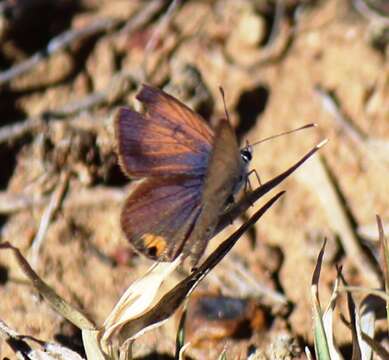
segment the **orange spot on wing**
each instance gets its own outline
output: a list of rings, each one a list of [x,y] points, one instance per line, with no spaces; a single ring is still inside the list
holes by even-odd
[[[166,248],[167,244],[165,238],[161,236],[153,234],[147,233],[141,236],[141,238],[143,242],[145,247],[154,255],[157,257],[161,256],[161,255],[164,251]]]

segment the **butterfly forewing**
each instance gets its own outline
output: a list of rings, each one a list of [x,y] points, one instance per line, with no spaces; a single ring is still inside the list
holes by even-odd
[[[146,107],[147,116],[151,119],[164,119],[170,121],[175,126],[180,125],[183,131],[188,136],[187,140],[195,141],[195,145],[201,147],[205,143],[209,145],[213,142],[213,132],[201,116],[194,112],[184,104],[168,94],[154,87],[143,85],[141,92],[137,95],[137,99],[141,101]]]
[[[138,178],[150,176],[158,177],[176,175],[205,175],[213,137],[212,131],[202,118],[172,97],[157,89],[144,85],[137,98],[146,106],[146,115],[142,115],[127,108],[120,108],[115,119],[115,128],[119,160],[122,167],[128,176]]]
[[[200,208],[202,181],[198,178],[179,176],[164,178],[150,178],[139,184],[129,196],[123,208],[121,219],[122,228],[132,245],[142,254],[152,259],[162,261],[173,261],[181,251],[187,237],[196,221]]]

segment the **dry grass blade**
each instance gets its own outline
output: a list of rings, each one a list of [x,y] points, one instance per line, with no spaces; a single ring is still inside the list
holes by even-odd
[[[12,349],[18,359],[29,359],[66,360],[82,360],[82,357],[77,353],[59,344],[42,341],[30,336],[24,336],[19,334],[10,328],[0,319],[0,338],[4,339]],[[28,340],[36,344],[41,348],[36,349],[31,347],[27,342]],[[97,357],[92,359],[98,359]]]
[[[83,360],[83,358],[77,353],[69,349],[57,344],[51,343],[46,343],[43,350],[40,349],[34,350],[28,354],[28,359],[35,360]],[[99,359],[95,357],[94,359]]]
[[[304,163],[310,158],[321,148],[327,143],[327,140],[324,140],[313,148],[297,162],[284,172],[265,183],[261,186],[247,195],[241,200],[235,204],[229,209],[224,214],[221,218],[217,227],[215,231],[215,235],[221,231],[233,221],[237,218],[255,203],[259,198],[263,196],[283,181],[290,175],[294,172]]]
[[[356,126],[354,122],[343,112],[340,106],[335,94],[324,89],[319,86],[316,86],[315,91],[321,98],[324,109],[330,113],[336,121],[338,126],[353,143],[359,149],[379,168],[383,170],[387,173],[389,164],[389,142],[382,139],[374,138],[369,136]]]
[[[373,339],[364,333],[362,331],[362,337],[363,341],[367,343],[374,351],[374,353],[380,357],[383,360],[389,359],[389,353],[383,346]]]
[[[356,292],[360,292],[368,294],[374,295],[386,301],[389,301],[389,296],[387,296],[385,292],[380,290],[377,290],[369,288],[356,286],[343,286],[341,290],[341,291]]]
[[[187,344],[183,345],[179,352],[178,357],[177,359],[180,360],[184,360],[188,357],[185,356],[185,351],[189,348],[191,344],[189,343],[185,343]]]
[[[103,353],[103,352],[100,346],[99,338],[98,337],[99,333],[98,330],[96,330],[82,329],[82,338],[85,351],[88,360],[107,360],[112,358],[107,356]]]
[[[307,357],[308,360],[313,360],[312,354],[311,353],[308,347],[305,347],[305,353]]]
[[[69,177],[69,173],[62,173],[57,187],[53,193],[51,197],[48,205],[44,211],[41,219],[38,231],[32,243],[31,250],[31,259],[30,259],[32,267],[36,269],[37,265],[38,265],[39,253],[42,246],[49,226],[53,218],[55,213],[59,207],[63,198],[64,193],[68,183]]]
[[[342,355],[336,346],[334,341],[333,326],[333,316],[336,305],[336,302],[339,295],[339,291],[340,275],[341,269],[339,267],[333,290],[331,296],[330,301],[324,313],[323,318],[323,322],[331,360],[339,360],[343,359]]]
[[[138,318],[148,311],[153,307],[161,295],[159,294],[160,288],[163,282],[179,265],[182,261],[182,257],[178,257],[173,263],[158,263],[152,266],[144,276],[136,281],[128,288],[105,321],[101,333],[101,342],[104,349],[106,350],[110,347],[112,342],[124,325]]]
[[[82,334],[84,345],[88,359],[104,360],[105,358],[100,349],[100,347],[97,341],[97,332],[93,323],[87,317],[64,300],[36,274],[27,261],[23,256],[20,251],[9,243],[5,241],[5,243],[0,244],[0,249],[9,249],[13,251],[19,265],[24,273],[32,283],[35,289],[47,300],[49,304],[55,311],[82,330]]]
[[[384,360],[389,359],[389,352],[379,343],[363,332],[361,332],[361,337],[364,342],[365,342],[373,349],[374,353]],[[351,325],[341,314],[341,318],[344,324],[351,330]]]
[[[388,331],[389,333],[389,276],[389,243],[385,236],[383,228],[383,226],[381,218],[377,215],[376,217],[377,221],[377,224],[379,232],[379,238],[381,246],[382,258],[382,268],[384,276],[384,280],[386,297],[386,309],[387,315]]]
[[[181,316],[177,332],[176,341],[176,345],[175,360],[179,360],[181,357],[181,352],[184,347],[185,343],[185,325],[187,312],[186,305]]]
[[[5,242],[0,244],[0,249],[9,249],[13,251],[19,265],[24,273],[29,279],[34,287],[48,302],[53,309],[80,329],[85,329],[94,330],[94,324],[87,317],[77,310],[63,299],[37,275],[18,249],[9,243]]]
[[[325,241],[321,250],[318,257],[312,278],[311,289],[311,294],[313,310],[314,330],[314,342],[316,355],[319,360],[330,360],[330,354],[327,339],[323,322],[323,317],[320,302],[318,290],[321,269],[324,253],[326,242]]]
[[[250,226],[252,226],[285,192],[280,192],[271,199],[256,212],[253,216],[225,241],[204,261],[202,265],[189,276],[179,283],[172,289],[163,295],[158,303],[141,316],[128,322],[121,327],[116,339],[121,346],[127,342],[132,340],[142,335],[147,331],[159,326],[171,316],[178,308],[186,298],[194,289],[201,280],[217,265],[230,250],[236,242]]]
[[[6,323],[1,320],[0,321],[0,338],[2,338],[11,347],[15,354],[18,359],[25,359],[24,354],[26,354],[31,351],[31,350],[30,346],[26,343],[18,333],[9,327]]]
[[[356,306],[350,292],[347,292],[347,302],[350,319],[352,338],[352,360],[357,360],[362,359],[362,355],[360,346],[359,341],[359,337],[358,332],[360,332],[359,325],[357,321],[358,315]],[[341,278],[343,284],[347,286],[347,283],[342,275],[340,273],[340,280]]]
[[[362,302],[360,312],[360,324],[361,334],[365,333],[368,337],[374,338],[375,330],[376,313],[374,307],[374,302],[372,301],[373,297],[367,296]],[[373,356],[373,351],[372,347],[365,342],[362,337],[360,344],[361,346],[361,351],[364,359],[371,360]]]
[[[353,227],[349,218],[343,202],[336,190],[328,170],[325,165],[323,160],[319,157],[314,157],[310,163],[306,165],[299,174],[299,179],[310,187],[313,192],[318,196],[330,224],[339,236],[342,245],[348,257],[359,270],[361,274],[365,277],[366,281],[374,287],[379,287],[381,282],[381,276],[366,254],[354,232]]]
[[[218,359],[219,360],[227,360],[226,350],[223,350]]]

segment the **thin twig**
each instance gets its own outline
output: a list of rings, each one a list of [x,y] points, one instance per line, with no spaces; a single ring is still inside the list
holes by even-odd
[[[280,31],[280,25],[282,20],[283,20],[285,12],[285,7],[284,0],[276,0],[275,5],[275,9],[273,25],[271,29],[270,35],[267,42],[264,47],[264,49],[266,49],[272,46],[276,39]]]
[[[0,128],[0,144],[14,141],[42,126],[43,123],[52,117],[62,118],[67,116],[71,116],[82,111],[87,110],[95,106],[107,103],[113,102],[126,93],[126,83],[137,76],[123,72],[119,72],[115,77],[105,91],[93,93],[78,101],[67,104],[61,108],[50,111],[44,111],[41,115],[34,117],[30,117],[17,123]],[[121,31],[114,35],[128,34],[137,30],[149,22],[164,5],[166,1],[159,0],[151,2],[146,5],[135,15],[130,19]],[[67,41],[75,41],[76,37],[65,33],[51,40],[49,44],[52,51],[60,46],[64,47],[64,43],[59,42],[60,38]],[[0,86],[1,84],[1,76],[8,72],[11,72],[15,67],[0,74]],[[89,27],[83,31],[84,37],[87,29],[91,31]],[[12,77],[19,75],[18,71]],[[96,30],[96,26],[92,29]]]
[[[354,0],[353,2],[354,6],[358,12],[369,20],[375,21],[382,24],[383,25],[388,26],[389,24],[389,19],[382,14],[377,10],[372,7],[369,7],[367,2],[362,0]]]
[[[19,193],[4,192],[0,192],[0,214],[10,214],[33,206],[38,205],[45,203],[46,199],[42,198],[37,199],[30,195]]]
[[[146,24],[148,22],[162,9],[166,2],[167,1],[161,0],[155,0],[147,3],[145,7],[137,14],[129,20],[125,26],[121,29],[118,35],[127,35],[135,31]]]
[[[148,81],[147,67],[147,63],[150,53],[155,49],[158,42],[162,35],[166,30],[169,25],[176,10],[180,4],[182,0],[173,0],[170,5],[165,14],[161,18],[153,32],[152,36],[151,36],[146,45],[145,50],[144,60],[142,66],[144,81]]]
[[[354,286],[344,285],[339,291],[345,292],[358,293],[362,293],[368,295],[374,295],[386,301],[389,301],[389,297],[387,296],[383,290],[380,290],[369,288],[358,286]]]
[[[62,198],[68,182],[69,177],[68,173],[62,173],[59,183],[56,189],[53,193],[51,197],[50,201],[43,213],[39,227],[38,231],[32,243],[31,250],[31,265],[35,270],[38,264],[39,253],[46,235],[49,225],[53,218],[54,214],[57,210],[60,205]]]
[[[338,103],[333,94],[321,87],[322,86],[317,85],[314,90],[315,92],[321,99],[323,108],[332,115],[342,130],[354,141],[358,143],[363,143],[367,136],[358,128],[353,123],[343,112],[340,108]]]
[[[319,96],[322,101],[322,105],[325,110],[330,113],[346,136],[357,145],[360,150],[363,151],[364,155],[381,170],[383,170],[387,175],[389,163],[389,142],[385,140],[369,136],[356,126],[354,122],[342,111],[335,95],[319,86],[315,86],[315,93]]]
[[[66,48],[71,44],[75,42],[102,32],[110,31],[119,24],[119,21],[111,19],[98,19],[82,29],[69,30],[53,38],[44,49],[36,53],[26,60],[1,73],[0,74],[0,86],[10,81],[14,78],[31,71],[35,66],[55,53]]]
[[[126,94],[130,86],[130,81],[135,78],[131,74],[125,73],[118,73],[104,91],[99,91],[88,95],[80,100],[73,101],[55,110],[47,110],[36,117],[30,117],[24,120],[11,125],[3,126],[0,130],[0,144],[17,140],[26,134],[39,128],[45,122],[51,119],[61,119],[72,116],[100,105],[112,103]]]
[[[339,236],[343,248],[345,252],[350,260],[369,284],[376,287],[380,286],[381,282],[381,278],[379,273],[366,254],[354,232],[348,213],[343,202],[335,188],[335,185],[329,173],[329,169],[324,164],[320,157],[313,157],[298,174],[299,179],[307,185],[319,198],[321,204],[326,213],[329,223]]]
[[[230,278],[238,284],[244,283],[249,289],[249,294],[243,294],[243,297],[251,296],[258,297],[263,297],[269,301],[273,305],[286,305],[288,301],[286,297],[279,292],[259,283],[255,276],[250,271],[246,269],[240,261],[233,261],[227,258],[225,263],[231,270],[231,274],[235,274],[236,276]]]
[[[26,359],[25,355],[26,355],[30,352],[31,348],[22,338],[22,336],[8,326],[4,321],[0,320],[0,338],[7,342],[12,349],[15,353],[17,359],[22,359],[20,360]]]
[[[90,207],[103,204],[104,203],[109,203],[118,204],[122,202],[127,193],[127,189],[125,188],[121,189],[113,187],[97,186],[92,188],[84,188],[75,192],[70,192],[67,196],[62,206],[65,210],[69,208]],[[45,196],[37,198],[35,196],[25,193],[14,193],[5,191],[0,193],[0,214],[7,215],[30,208],[45,205],[50,201],[49,197]]]
[[[43,121],[42,117],[29,117],[22,121],[15,123],[11,125],[4,126],[0,128],[0,144],[7,142],[11,142],[18,139],[22,137],[26,134],[33,131],[33,130],[38,128],[42,125]]]
[[[109,104],[115,102],[127,93],[130,86],[130,81],[135,81],[135,77],[131,74],[127,72],[119,72],[114,77],[105,90],[92,93],[79,100],[71,102],[56,110],[48,111],[44,113],[45,118],[63,118],[72,116],[100,105]]]

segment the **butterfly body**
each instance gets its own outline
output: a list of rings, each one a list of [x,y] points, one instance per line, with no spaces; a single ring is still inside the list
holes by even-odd
[[[246,180],[248,163],[251,158],[251,150],[247,147],[240,151],[233,131],[227,120],[221,120],[214,130],[198,115],[176,99],[158,89],[144,85],[136,98],[145,105],[146,113],[142,114],[127,108],[120,108],[114,122],[119,162],[124,172],[130,177],[136,179],[144,178],[129,195],[124,205],[121,216],[121,226],[128,239],[137,251],[152,259],[160,261],[172,261],[181,253],[192,258],[196,264],[202,254],[230,197],[238,191]]]

